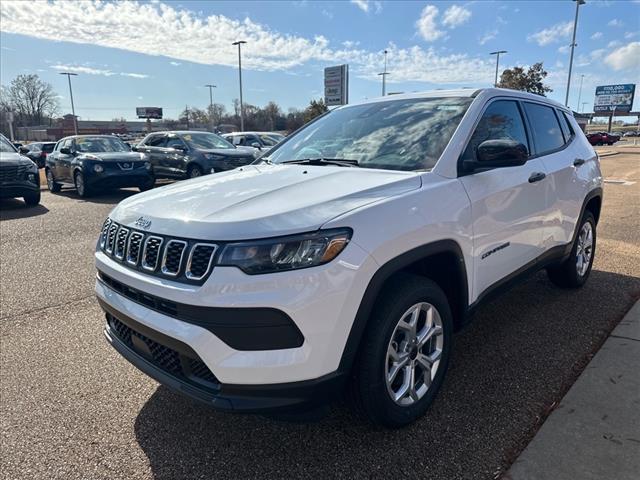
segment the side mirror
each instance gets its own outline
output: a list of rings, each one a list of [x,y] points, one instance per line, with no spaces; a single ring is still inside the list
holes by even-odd
[[[68,155],[71,155],[72,153],[70,148],[68,147],[63,147],[60,149],[60,153]]]
[[[261,147],[260,143],[256,142],[252,142],[251,145],[252,147],[256,148],[261,149]]]
[[[138,146],[136,145],[132,145],[131,147],[131,151],[136,152],[140,151],[138,150]]]
[[[18,150],[19,150],[19,153],[23,154],[27,154],[30,150],[30,149],[24,146],[20,146]]]
[[[528,158],[528,149],[524,144],[511,140],[500,140],[488,140],[481,143],[477,148],[477,161],[473,162],[466,162],[466,171],[471,171],[482,170],[492,168],[498,168],[520,166],[525,164]]]

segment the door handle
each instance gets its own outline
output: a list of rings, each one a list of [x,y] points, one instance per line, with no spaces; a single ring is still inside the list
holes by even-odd
[[[546,176],[546,174],[542,172],[536,172],[532,173],[528,180],[529,182],[530,183],[534,183],[543,180]]]
[[[584,164],[585,162],[585,160],[580,158],[576,158],[573,163],[574,166],[577,167],[578,167]]]

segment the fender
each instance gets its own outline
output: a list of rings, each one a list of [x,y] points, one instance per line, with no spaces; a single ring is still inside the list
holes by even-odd
[[[571,242],[565,246],[564,254],[565,258],[570,254],[578,234],[578,230],[580,222],[584,215],[585,210],[588,203],[594,198],[599,197],[602,202],[603,195],[603,191],[602,187],[597,187],[592,190],[586,195],[582,205],[578,219]],[[596,218],[596,225],[597,225],[599,218]]]
[[[360,343],[375,303],[385,282],[393,275],[409,265],[433,255],[444,253],[451,253],[458,259],[456,275],[462,282],[459,311],[465,314],[468,309],[468,282],[465,263],[461,248],[455,240],[440,240],[410,250],[390,260],[379,268],[369,282],[362,299],[353,323],[343,352],[338,371],[343,372],[350,372],[356,357]]]

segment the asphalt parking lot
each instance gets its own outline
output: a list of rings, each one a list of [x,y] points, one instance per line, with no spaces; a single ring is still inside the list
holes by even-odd
[[[625,148],[601,161],[606,178],[621,182],[607,183],[593,272],[587,285],[579,291],[566,291],[553,287],[543,272],[478,311],[474,323],[456,336],[455,352],[445,384],[429,413],[415,425],[399,431],[376,430],[354,417],[342,403],[334,406],[327,417],[309,424],[291,424],[261,417],[220,414],[171,392],[137,371],[108,346],[101,333],[104,318],[93,296],[94,272],[92,253],[100,226],[114,204],[136,191],[124,190],[83,201],[70,191],[55,195],[43,191],[42,205],[28,210],[17,200],[0,201],[0,343],[1,442],[0,476],[7,479],[226,478],[372,478],[492,479],[501,474],[528,442],[546,414],[560,398],[607,335],[640,295],[640,149]]]

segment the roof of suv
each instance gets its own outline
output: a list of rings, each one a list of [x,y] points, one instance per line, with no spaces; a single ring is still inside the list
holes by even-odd
[[[502,88],[486,88],[482,89],[464,88],[463,89],[435,90],[389,95],[385,97],[378,97],[347,105],[342,108],[352,105],[356,105],[381,102],[382,101],[391,101],[399,99],[431,98],[456,97],[474,97],[482,96],[489,98],[497,96],[508,96],[536,101],[546,103],[558,108],[569,110],[567,107],[555,101],[543,96],[526,92]]]

